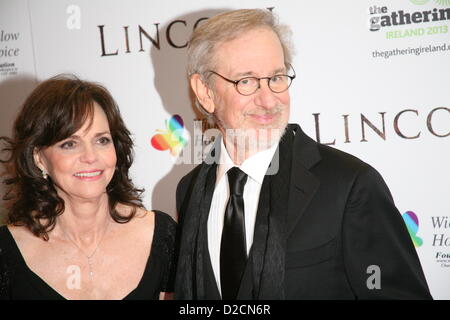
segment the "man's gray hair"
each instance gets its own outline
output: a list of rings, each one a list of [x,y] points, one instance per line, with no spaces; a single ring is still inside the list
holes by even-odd
[[[247,31],[258,28],[263,27],[269,28],[276,33],[281,43],[284,54],[284,62],[287,70],[291,63],[293,54],[290,40],[291,34],[290,28],[284,25],[279,24],[275,15],[270,10],[256,9],[243,9],[239,10],[228,11],[215,16],[207,20],[195,29],[189,42],[187,68],[188,76],[195,74],[200,74],[204,80],[207,70],[214,70],[218,62],[216,59],[215,50],[219,44],[235,39]]]

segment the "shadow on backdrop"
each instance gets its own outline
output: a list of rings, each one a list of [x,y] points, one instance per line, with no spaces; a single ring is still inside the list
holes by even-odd
[[[19,76],[11,77],[4,80],[0,81],[0,136],[4,136],[11,137],[12,133],[12,129],[15,119],[25,100],[31,92],[35,89],[38,84],[38,82],[34,76],[25,74]],[[4,196],[6,190],[3,182],[0,182],[0,224],[2,223],[6,210],[4,206],[3,196]],[[4,165],[0,165],[0,181],[2,181],[5,169]],[[4,143],[0,142],[0,151],[5,146]],[[6,154],[1,154],[0,156],[3,160]]]
[[[194,136],[194,120],[200,120],[205,117],[195,106],[195,98],[190,86],[186,71],[187,59],[187,42],[190,37],[195,26],[199,25],[208,18],[228,10],[230,10],[225,8],[220,9],[202,10],[184,14],[173,18],[159,29],[160,36],[165,38],[164,44],[171,47],[158,49],[154,46],[151,47],[150,54],[154,72],[154,83],[152,84],[160,96],[164,109],[171,115],[179,114],[183,119],[185,128],[189,133],[192,141],[184,148],[191,148],[191,159],[194,156],[192,143]],[[192,163],[188,164],[174,164],[168,174],[159,180],[152,189],[152,207],[166,212],[176,218],[176,214],[171,207],[175,208],[176,194],[176,187],[181,178],[194,168],[197,164]],[[169,206],[170,202],[174,205]],[[182,152],[179,157],[183,156]]]

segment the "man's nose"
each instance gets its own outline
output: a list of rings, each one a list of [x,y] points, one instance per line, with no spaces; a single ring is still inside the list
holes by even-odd
[[[256,93],[255,100],[255,104],[264,108],[269,109],[276,107],[278,105],[279,101],[276,93],[275,93],[269,88],[267,79],[261,79],[260,82],[260,86]]]

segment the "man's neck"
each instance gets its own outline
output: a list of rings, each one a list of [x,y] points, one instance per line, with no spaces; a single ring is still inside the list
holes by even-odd
[[[286,129],[256,129],[254,130],[230,130],[222,131],[224,145],[229,156],[235,165],[239,166],[246,160],[257,153],[268,149],[279,142],[280,138]]]

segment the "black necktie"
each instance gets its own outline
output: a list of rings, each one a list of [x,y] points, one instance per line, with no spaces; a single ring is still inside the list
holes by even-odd
[[[245,267],[247,259],[245,228],[244,202],[243,195],[244,187],[247,180],[247,175],[238,168],[234,167],[227,172],[230,190],[230,195],[225,212],[224,223],[221,240],[220,263],[221,284],[222,294],[222,299],[227,300],[231,300],[236,299],[241,280]]]

